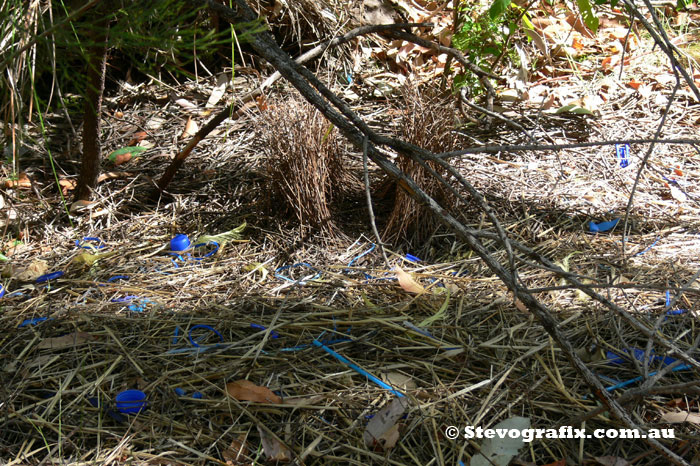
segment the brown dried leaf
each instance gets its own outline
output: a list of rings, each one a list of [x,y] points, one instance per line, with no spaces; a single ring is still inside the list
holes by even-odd
[[[247,457],[247,453],[250,449],[246,441],[244,433],[240,436],[233,439],[229,447],[222,451],[222,458],[229,464],[239,466],[252,465],[250,458]]]
[[[399,284],[406,292],[419,294],[426,292],[425,288],[414,280],[409,274],[404,271],[397,265],[395,268]]]
[[[22,281],[33,281],[42,275],[46,274],[48,267],[48,263],[42,260],[34,260],[25,268],[21,270],[14,274],[15,278]]]
[[[30,188],[32,183],[25,172],[20,172],[16,180],[9,179],[5,181],[5,188],[14,188],[16,189],[21,188]]]
[[[58,337],[50,338],[41,341],[36,347],[38,349],[61,349],[81,345],[93,340],[93,336],[85,332],[77,331],[72,333]]]
[[[257,426],[260,435],[264,453],[270,462],[289,462],[292,458],[292,454],[290,450],[275,437],[270,434],[259,426]]]
[[[240,401],[249,401],[261,403],[282,404],[282,398],[275,394],[267,387],[258,386],[247,380],[242,379],[236,381],[227,383],[226,387],[226,391],[228,395]]]
[[[147,138],[148,134],[144,131],[140,131],[136,133],[135,133],[132,138],[126,146],[130,147],[133,146],[138,146],[140,142],[141,142]]]
[[[694,413],[686,411],[682,411],[680,412],[670,412],[664,413],[661,417],[661,421],[667,423],[673,424],[682,423],[686,423],[686,422],[698,425],[700,425],[700,413]]]
[[[191,116],[189,116],[187,121],[184,132],[182,133],[181,138],[183,139],[188,138],[193,136],[197,133],[199,129],[197,124],[195,120],[193,120]]]

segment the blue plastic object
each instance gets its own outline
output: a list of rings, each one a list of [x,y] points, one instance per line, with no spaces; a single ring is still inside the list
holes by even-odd
[[[185,234],[178,234],[170,240],[170,247],[172,251],[184,251],[190,248],[191,244],[189,237]]]
[[[106,247],[101,239],[97,237],[85,237],[81,240],[75,240],[75,245],[81,248],[86,249],[92,250],[97,249],[102,249]],[[90,243],[97,243],[97,245],[89,244]]]
[[[203,394],[199,392],[194,392],[192,396],[192,398],[197,399],[201,399],[203,398]]]
[[[613,229],[618,223],[621,219],[616,219],[611,221],[605,222],[596,223],[591,221],[589,224],[589,231],[592,233],[606,232]]]
[[[24,320],[21,324],[18,325],[18,329],[23,327],[32,325],[36,325],[49,319],[49,317],[37,317],[39,318],[28,319]]]
[[[64,275],[64,271],[58,271],[54,272],[42,275],[35,280],[36,283],[42,283],[51,280],[56,279]]]
[[[5,294],[5,288],[1,283],[0,285],[0,298],[2,298]]]
[[[210,331],[218,336],[221,342],[225,341],[220,332],[214,328],[208,325],[199,324],[190,328],[188,335],[189,340],[192,345],[196,347],[200,347],[200,345],[193,340],[192,336],[192,332],[197,329],[205,329]]]
[[[124,414],[135,414],[147,408],[147,404],[146,395],[143,391],[133,389],[120,392],[116,397],[116,406],[118,411]]]
[[[266,327],[263,326],[259,324],[252,323],[251,322],[250,327],[257,330],[266,330]],[[279,334],[275,331],[271,331],[270,333],[270,337],[274,339],[279,338]]]
[[[616,144],[615,146],[617,159],[621,168],[624,168],[628,166],[630,161],[629,158],[630,148],[629,144]]]
[[[185,390],[179,387],[178,387],[174,389],[174,392],[179,396],[185,396],[186,393]]]
[[[406,254],[405,256],[406,260],[410,261],[411,262],[420,262],[421,260],[417,257],[410,254]]]

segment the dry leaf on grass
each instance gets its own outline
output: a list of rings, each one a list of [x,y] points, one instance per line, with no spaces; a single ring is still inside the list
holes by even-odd
[[[245,438],[245,434],[243,434],[237,438],[234,438],[228,448],[222,451],[222,458],[228,463],[237,466],[251,465],[252,464],[247,454],[250,450]]]
[[[290,450],[275,437],[270,434],[259,426],[257,427],[260,434],[264,453],[270,462],[289,462],[292,458],[292,454]]]
[[[181,136],[182,139],[188,138],[194,136],[199,130],[198,126],[195,120],[193,120],[191,116],[189,116],[184,131]]]
[[[688,422],[693,424],[700,425],[700,413],[693,413],[686,411],[682,411],[680,412],[670,412],[664,413],[661,417],[661,421],[666,423],[675,424]]]
[[[34,260],[25,268],[19,270],[18,272],[14,273],[14,278],[21,281],[33,281],[37,278],[46,273],[48,269],[48,263],[42,260]]]
[[[227,394],[233,398],[240,401],[249,401],[262,403],[281,404],[282,402],[282,398],[275,394],[267,387],[258,386],[247,380],[242,379],[236,381],[227,383],[226,388]]]
[[[16,189],[21,188],[30,188],[32,183],[25,172],[20,172],[16,180],[10,179],[5,180],[5,188],[14,188]]]
[[[418,294],[423,293],[426,291],[424,287],[415,281],[409,274],[404,271],[397,265],[395,268],[399,284],[401,288],[410,293],[414,293]]]
[[[409,404],[409,400],[405,397],[400,397],[395,399],[374,415],[368,424],[362,438],[367,446],[374,449],[386,450],[392,448],[396,443],[399,435],[397,422],[403,415]]]
[[[36,347],[38,349],[61,349],[81,345],[93,340],[93,336],[85,332],[77,331],[72,333],[58,337],[50,338],[41,341]]]

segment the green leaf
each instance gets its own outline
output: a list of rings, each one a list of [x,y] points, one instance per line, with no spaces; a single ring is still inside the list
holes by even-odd
[[[592,9],[591,4],[589,0],[576,0],[583,19],[585,25],[595,34],[599,26],[599,19],[595,15]]]
[[[510,4],[512,0],[494,0],[494,2],[491,6],[489,10],[489,15],[492,20],[494,20],[501,16],[506,10]]]
[[[523,25],[524,23],[525,28],[530,30],[534,30],[534,26],[532,22],[530,21],[529,16],[527,13],[522,16]]]

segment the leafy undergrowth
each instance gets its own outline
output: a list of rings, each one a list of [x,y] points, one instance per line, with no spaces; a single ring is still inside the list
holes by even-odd
[[[440,226],[425,239],[392,246],[385,263],[368,226],[363,186],[349,182],[343,199],[329,205],[336,234],[315,233],[292,217],[279,217],[265,155],[277,126],[257,120],[294,100],[271,96],[244,118],[224,123],[196,148],[165,198],[150,202],[151,186],[173,155],[222,102],[221,81],[214,77],[177,86],[178,99],[158,101],[159,88],[128,89],[106,100],[106,152],[127,148],[108,160],[93,203],[63,212],[59,190],[46,173],[44,146],[23,155],[26,175],[7,180],[2,193],[5,216],[1,352],[0,459],[20,464],[255,464],[275,461],[299,464],[458,464],[496,447],[481,439],[449,438],[448,427],[525,425],[548,430],[571,424],[589,431],[625,427],[606,412],[589,414],[600,404],[539,323],[471,251]],[[508,234],[576,273],[640,321],[697,358],[698,288],[692,282],[677,303],[673,301],[698,268],[698,157],[686,145],[657,145],[635,191],[624,244],[622,234],[626,205],[648,143],[632,143],[623,161],[613,144],[553,150],[506,150],[469,154],[449,160],[487,196]],[[566,20],[553,15],[540,38],[525,48],[546,64],[502,94],[499,111],[524,125],[538,141],[559,144],[646,138],[654,132],[672,86],[671,71],[643,39],[629,45],[623,79],[611,73],[624,48],[607,49],[618,25],[602,25],[598,39],[569,33],[570,47],[586,55],[563,60],[550,52]],[[648,342],[634,325],[544,271],[524,265],[519,277],[555,314],[564,333],[587,365],[617,397],[640,386],[639,377],[675,363],[675,356]],[[444,58],[404,44],[383,45],[393,51],[398,75],[368,69],[348,83],[329,81],[369,122],[401,137],[402,109],[400,86],[409,67],[416,83],[439,76]],[[661,442],[689,462],[699,459],[697,374],[678,365],[651,389],[621,402],[644,428],[673,429],[676,438]],[[514,448],[521,464],[659,464],[660,455],[642,440],[542,438]],[[488,129],[457,125],[454,131],[462,147],[530,143],[524,135],[501,123]],[[671,108],[665,134],[677,139],[695,137],[700,113],[690,94],[680,94]],[[380,232],[392,207],[382,175],[370,169]],[[76,166],[69,153],[55,153],[61,191],[70,197]],[[121,413],[115,397],[127,389],[141,390],[146,399],[139,414]],[[491,228],[470,204],[453,207],[469,228]],[[354,180],[362,179],[362,154],[338,144]],[[55,115],[52,144],[60,146],[68,125]],[[178,234],[187,234],[193,248],[173,253],[171,241]],[[233,93],[254,86],[249,76],[235,76]],[[377,52],[364,43],[359,61],[368,64]],[[612,231],[591,233],[591,223],[613,222]],[[507,262],[506,253],[488,242],[496,259]]]

